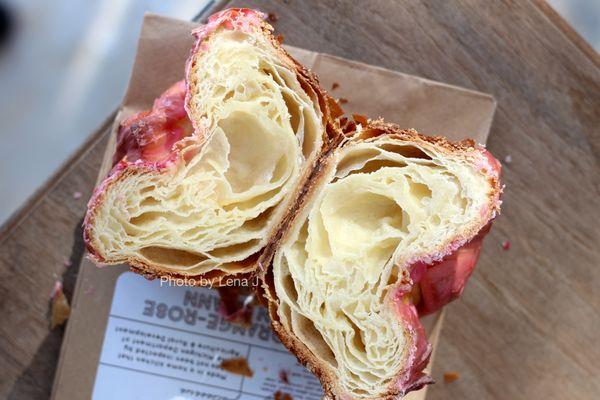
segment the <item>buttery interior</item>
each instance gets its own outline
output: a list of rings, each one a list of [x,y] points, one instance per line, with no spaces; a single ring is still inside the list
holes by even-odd
[[[286,241],[275,255],[273,269],[276,294],[280,301],[278,315],[285,329],[292,333],[335,375],[343,393],[356,398],[375,398],[387,391],[406,364],[408,343],[407,329],[395,314],[390,295],[402,276],[407,274],[406,265],[416,259],[443,249],[447,240],[470,224],[479,223],[479,213],[486,205],[489,186],[484,176],[460,160],[439,156],[428,146],[385,137],[375,140],[346,145],[336,156],[326,178]]]
[[[184,274],[195,274],[218,270],[233,273],[244,270],[244,263],[263,247],[275,222],[281,215],[286,198],[292,191],[304,166],[313,160],[322,143],[321,115],[316,96],[309,88],[302,88],[293,69],[276,55],[273,46],[262,37],[222,29],[214,34],[198,57],[191,78],[199,82],[190,102],[194,118],[206,133],[206,142],[193,144],[185,148],[183,157],[165,173],[155,174],[131,175],[107,192],[105,200],[96,217],[95,232],[98,251],[105,259],[119,262],[132,257]]]

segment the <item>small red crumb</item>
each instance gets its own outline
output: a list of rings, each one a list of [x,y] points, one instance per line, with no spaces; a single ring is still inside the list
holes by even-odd
[[[335,82],[332,85],[331,90],[334,90],[338,88],[339,87],[339,83]]]
[[[348,99],[344,98],[339,98],[339,102],[340,104],[344,104],[348,103]]]
[[[220,363],[220,368],[231,373],[248,377],[253,377],[253,370],[249,366],[246,358],[240,357],[236,358],[222,360],[221,365]]]
[[[274,399],[277,400],[293,400],[293,397],[289,394],[284,392],[278,391],[277,390],[274,394]]]
[[[502,249],[505,250],[509,250],[511,247],[511,242],[507,240],[502,243]]]
[[[284,37],[282,34],[279,34],[275,36],[276,39],[279,44],[283,43]]]
[[[63,291],[61,282],[57,281],[53,290],[51,300],[51,319],[50,321],[51,329],[63,324],[69,318],[70,312],[70,307],[67,299]]]
[[[447,383],[451,383],[459,379],[460,376],[458,372],[451,371],[449,372],[445,372],[443,376],[444,378],[444,382]]]
[[[512,161],[512,157],[510,154],[508,155],[504,158],[504,162],[507,164],[510,164]]]
[[[66,268],[70,268],[72,266],[72,262],[70,260],[66,260],[63,262],[63,266]]]
[[[268,21],[272,23],[273,23],[277,22],[278,18],[276,14],[271,12],[269,13],[268,14]]]
[[[279,380],[285,384],[290,384],[289,379],[288,373],[286,370],[282,369],[279,372]]]
[[[240,295],[240,288],[232,286],[228,287],[225,286],[218,288],[220,299],[219,308],[219,312],[224,319],[232,323],[238,324],[242,326],[250,326],[251,324],[253,312],[253,304],[254,296],[250,295],[246,296],[243,302],[240,303],[239,299]]]
[[[74,199],[80,199],[82,197],[82,193],[78,191],[77,191],[75,192],[74,192],[72,196],[73,196]]]

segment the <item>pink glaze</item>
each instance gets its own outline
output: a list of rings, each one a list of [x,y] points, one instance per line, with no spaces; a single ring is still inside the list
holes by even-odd
[[[178,82],[165,91],[160,97],[155,100],[154,105],[151,111],[143,111],[133,115],[122,122],[117,135],[117,147],[113,159],[113,166],[123,160],[130,164],[139,160],[153,162],[163,161],[171,155],[174,144],[183,138],[192,134],[192,127],[184,107],[186,86],[184,80]]]
[[[417,262],[411,267],[411,271],[416,268],[422,271],[412,283],[420,285],[421,299],[417,306],[420,315],[426,315],[435,312],[448,303],[461,295],[467,282],[473,271],[479,255],[484,237],[490,229],[491,223],[489,223],[470,241],[452,252],[441,260],[434,263],[423,268],[423,262]]]
[[[478,149],[482,153],[483,157],[482,163],[479,167],[487,172],[490,177],[497,179],[501,179],[501,173],[502,167],[500,161],[495,158],[488,150],[480,146]]]
[[[408,301],[411,285],[401,285],[395,292],[393,300],[399,316],[407,330],[411,338],[411,342],[405,368],[400,374],[396,383],[401,396],[411,391],[417,390],[426,385],[434,382],[432,378],[422,371],[428,364],[432,349],[431,345],[427,340],[425,331],[420,321],[415,305]]]
[[[263,12],[245,8],[231,8],[216,13],[209,17],[207,24],[201,26],[193,30],[192,33],[196,38],[198,42],[200,42],[213,32],[222,27],[226,29],[240,31],[246,33],[252,33],[261,27],[263,20],[267,17]]]
[[[182,146],[176,146],[182,144],[187,137],[200,140],[193,135],[194,131],[184,106],[186,86],[183,80],[174,84],[155,100],[152,110],[136,113],[122,122],[117,134],[117,145],[113,159],[113,167],[106,178],[95,188],[88,204],[88,210],[84,219],[84,240],[91,257],[97,264],[105,261],[98,253],[91,242],[89,230],[92,224],[95,213],[95,207],[100,204],[109,187],[129,173],[159,173],[173,165],[180,157],[185,158],[191,156],[191,152],[182,154]]]

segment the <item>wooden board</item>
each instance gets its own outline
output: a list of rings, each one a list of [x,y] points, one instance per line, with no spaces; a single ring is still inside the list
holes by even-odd
[[[594,399],[600,391],[600,348],[595,344],[600,327],[600,224],[600,164],[600,63],[597,56],[548,6],[532,1],[465,1],[401,2],[375,1],[344,3],[331,0],[315,2],[300,1],[242,2],[278,15],[277,29],[289,44],[345,57],[494,94],[499,104],[488,146],[499,159],[511,154],[512,162],[505,165],[504,210],[485,242],[483,255],[462,299],[449,306],[433,374],[439,383],[431,388],[428,399],[464,398],[469,399]],[[61,329],[49,332],[47,321],[49,294],[57,277],[64,276],[68,296],[74,284],[75,267],[64,267],[65,260],[77,266],[83,254],[80,224],[100,164],[111,118],[0,231],[0,398],[47,399],[61,342]],[[445,371],[459,371],[460,380],[444,385],[442,376]],[[505,239],[512,243],[510,250],[501,249]],[[82,198],[75,199],[73,193],[82,192]]]

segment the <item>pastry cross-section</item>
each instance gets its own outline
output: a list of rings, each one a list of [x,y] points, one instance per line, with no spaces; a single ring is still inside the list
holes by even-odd
[[[327,138],[328,99],[312,75],[287,55],[270,33],[271,28],[261,19],[259,13],[249,10],[232,10],[213,17],[208,23],[193,32],[197,40],[188,63],[185,83],[178,83],[157,100],[153,109],[130,117],[121,125],[115,167],[98,188],[90,202],[85,224],[85,239],[92,255],[98,262],[112,264],[125,262],[148,276],[197,277],[218,284],[221,278],[251,271],[261,251],[287,210],[301,176],[313,165]]]
[[[312,184],[311,191],[274,254],[270,271],[265,276],[265,287],[276,329],[285,341],[319,376],[329,394],[337,398],[381,398],[399,396],[430,381],[421,371],[430,351],[417,315],[419,284],[428,274],[429,265],[434,266],[470,244],[495,216],[499,208],[498,164],[486,150],[469,142],[453,144],[441,139],[432,139],[378,121],[371,124],[323,160],[322,173]],[[451,281],[454,277],[451,271],[441,278]]]

